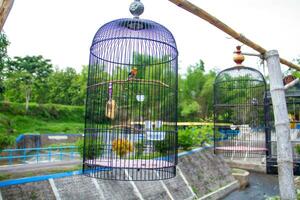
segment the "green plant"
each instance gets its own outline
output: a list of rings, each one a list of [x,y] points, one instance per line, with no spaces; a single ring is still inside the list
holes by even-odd
[[[3,115],[0,115],[0,127],[2,131],[0,133],[0,152],[5,148],[9,146],[14,144],[15,137],[13,135],[15,131],[15,129],[13,127],[13,123],[11,119]]]
[[[175,153],[176,142],[175,137],[175,133],[166,133],[164,140],[154,141],[153,142],[153,146],[154,144],[155,151],[159,152],[162,156],[168,154],[171,150],[171,153]]]
[[[200,139],[199,143],[202,147],[205,144],[212,144],[213,140],[213,127],[211,126],[201,126],[199,129],[199,137]]]
[[[185,150],[189,150],[190,149],[194,146],[201,143],[199,142],[201,141],[199,137],[199,129],[197,128],[187,128],[178,131],[178,145]]]
[[[0,152],[7,147],[14,144],[15,137],[7,135],[0,134]]]
[[[295,149],[298,155],[299,154],[300,156],[300,145],[298,143],[295,147]]]
[[[144,142],[145,141],[139,141],[135,143],[134,142],[135,155],[137,158],[141,157],[143,154],[144,150],[146,146]]]
[[[98,144],[92,143],[87,143],[84,149],[84,138],[81,139],[77,140],[75,144],[77,147],[77,149],[81,157],[83,158],[84,154],[86,159],[94,159],[95,157],[99,157],[103,153],[102,148],[102,142],[99,142],[98,140]]]

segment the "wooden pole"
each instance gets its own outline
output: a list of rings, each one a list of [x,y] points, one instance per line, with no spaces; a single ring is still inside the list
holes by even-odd
[[[0,0],[0,33],[2,30],[6,20],[13,5],[14,1],[15,0]]]
[[[182,8],[199,17],[213,25],[237,40],[250,47],[255,50],[261,54],[264,54],[268,51],[262,47],[254,42],[247,38],[243,35],[237,32],[233,29],[221,21],[204,10],[200,8],[186,0],[168,0],[171,2]],[[299,66],[288,61],[282,58],[280,58],[280,62],[285,65],[289,67],[297,70],[300,71],[300,66]]]
[[[280,62],[279,55],[277,50],[273,50],[266,52],[265,57],[267,64],[269,73],[270,85],[270,89],[272,101],[274,112],[275,123],[275,127],[277,138],[277,152],[278,174],[280,194],[282,200],[292,200],[296,199],[295,189],[294,185],[293,168],[293,158],[292,145],[290,139],[290,126],[287,109],[285,95],[285,90],[282,79],[283,75],[280,68]]]

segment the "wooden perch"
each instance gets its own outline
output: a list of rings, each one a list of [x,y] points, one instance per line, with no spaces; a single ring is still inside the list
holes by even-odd
[[[4,24],[6,20],[13,5],[14,1],[15,0],[0,0],[0,31],[2,31]]]
[[[169,1],[186,10],[199,17],[208,22],[214,26],[218,28],[232,37],[246,45],[259,52],[259,53],[264,55],[267,51],[267,50],[252,41],[236,31],[221,21],[204,10],[200,8],[186,0],[169,0]],[[288,61],[282,58],[280,58],[280,62],[285,65],[289,67],[297,70],[300,71],[300,66],[299,66]]]
[[[156,80],[152,80],[136,79],[130,79],[126,80],[117,80],[107,81],[101,82],[93,85],[87,86],[89,87],[93,87],[107,84],[111,83],[116,84],[120,84],[128,82],[139,82],[148,84],[157,85],[161,85],[165,87],[169,88],[170,86],[160,81]]]

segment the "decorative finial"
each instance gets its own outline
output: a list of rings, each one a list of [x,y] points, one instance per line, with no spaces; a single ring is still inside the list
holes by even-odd
[[[243,62],[245,58],[241,51],[241,46],[237,46],[236,48],[236,52],[235,50],[233,58],[234,62],[238,65],[236,66],[242,66],[242,62]]]
[[[129,10],[134,17],[135,18],[139,18],[139,17],[144,11],[144,5],[139,1],[141,0],[136,0],[130,4]]]

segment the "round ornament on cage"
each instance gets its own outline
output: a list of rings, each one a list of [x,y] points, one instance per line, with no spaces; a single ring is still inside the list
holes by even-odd
[[[90,50],[90,58],[87,91],[85,124],[83,170],[84,174],[101,179],[118,180],[159,180],[171,178],[176,175],[177,153],[177,105],[178,77],[178,53],[175,40],[171,32],[165,27],[153,21],[139,18],[145,7],[137,0],[130,5],[130,11],[135,17],[119,19],[107,23],[100,28],[95,35]]]

